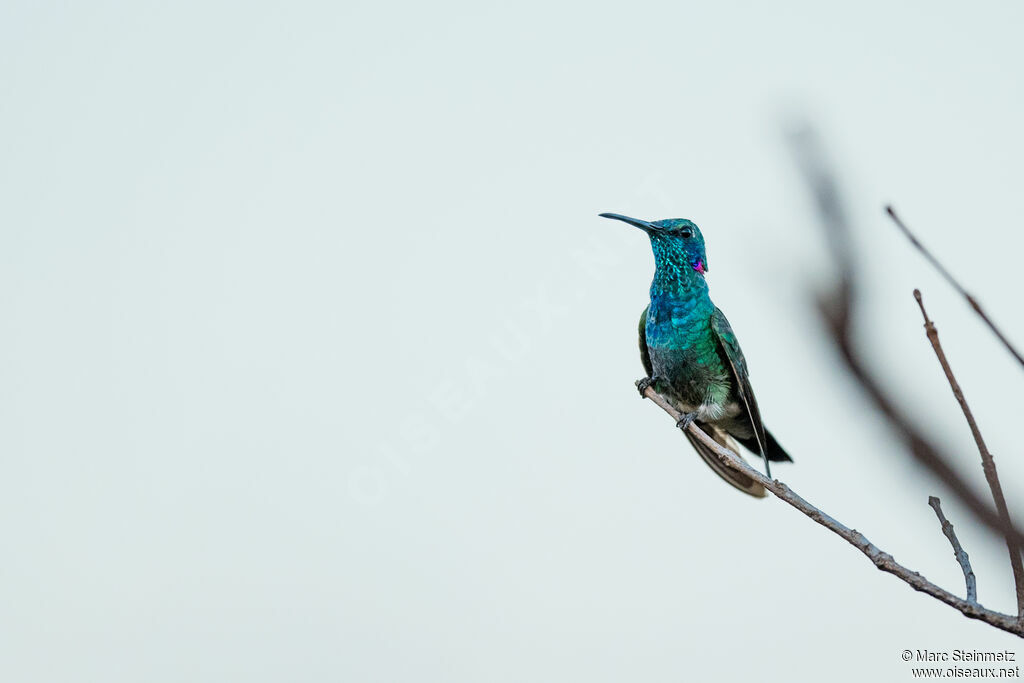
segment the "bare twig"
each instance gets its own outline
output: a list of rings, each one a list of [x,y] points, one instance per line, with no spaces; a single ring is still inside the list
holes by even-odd
[[[836,274],[833,286],[819,293],[817,299],[818,308],[847,368],[894,431],[906,445],[917,462],[933,474],[985,525],[1004,536],[1011,536],[1018,545],[1024,546],[1024,534],[1014,526],[1006,524],[997,512],[955,472],[947,455],[918,429],[907,415],[883,389],[881,383],[868,368],[855,348],[852,331],[853,308],[856,302],[857,277],[851,240],[852,232],[843,209],[837,185],[812,130],[805,129],[792,136],[793,148],[817,206],[827,241],[835,264]]]
[[[827,319],[828,311],[835,306],[823,302],[820,309],[830,324],[833,336],[848,369],[865,391],[892,428],[906,444],[913,457],[948,487],[971,511],[985,525],[1004,536],[1010,535],[1018,545],[1024,542],[1024,535],[1012,525],[1007,525],[1002,517],[985,502],[955,471],[950,464],[950,459],[942,453],[889,397],[881,388],[880,384],[868,370],[854,350],[848,331],[838,320]]]
[[[939,340],[937,329],[925,310],[921,292],[915,288],[914,295],[923,316],[926,333],[958,403],[966,419],[980,454],[984,471],[1002,526],[1007,529],[1012,526],[1008,509],[993,457],[987,447],[971,410],[956,379]],[[1018,615],[1024,616],[1024,566],[1022,562],[1020,545],[1015,541],[1012,535],[1005,536],[1015,583]]]
[[[949,541],[954,551],[955,558],[961,567],[965,578],[967,601],[977,604],[977,591],[976,578],[970,563],[968,555],[961,545],[955,533],[952,523],[948,521],[942,511],[940,499],[934,496],[929,496],[928,502],[935,512],[940,522],[942,531]]]
[[[898,216],[892,206],[887,206],[886,211],[896,225],[914,246],[925,257],[947,282],[962,295],[971,307],[1021,365],[1024,366],[1024,357],[1011,343],[985,312],[978,301],[969,293],[964,288],[937,259],[918,239]],[[1020,599],[1020,594],[1018,590],[1018,602]]]
[[[785,484],[777,480],[769,479],[752,467],[733,452],[721,446],[695,425],[691,424],[687,428],[691,434],[714,452],[725,466],[742,473],[758,482],[780,499],[839,536],[858,549],[872,561],[878,569],[894,575],[916,590],[927,594],[953,607],[969,618],[979,620],[1024,639],[1024,624],[1014,616],[1003,614],[983,607],[975,601],[964,600],[927,580],[924,576],[901,565],[889,554],[882,551],[857,530],[847,527],[797,494]],[[644,390],[644,396],[652,400],[677,422],[684,416],[650,386]]]

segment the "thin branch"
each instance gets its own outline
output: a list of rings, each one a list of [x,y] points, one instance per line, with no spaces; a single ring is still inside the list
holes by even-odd
[[[982,308],[979,302],[970,294],[964,288],[938,260],[918,239],[898,216],[892,206],[887,206],[886,211],[896,225],[903,233],[917,250],[923,255],[942,276],[968,303],[977,314],[1021,365],[1024,366],[1024,356],[1018,351],[989,317]]]
[[[956,379],[939,340],[937,329],[925,310],[921,292],[915,288],[914,295],[922,314],[927,337],[943,370],[955,397],[966,419],[980,454],[984,473],[990,489],[1003,528],[1011,528],[1012,524],[993,456],[989,451],[971,410]],[[1005,536],[1015,583],[1018,615],[1024,616],[1024,566],[1022,562],[1020,546],[1010,534]]]
[[[861,385],[875,405],[907,446],[915,459],[948,487],[971,511],[985,525],[1004,536],[1011,536],[1018,545],[1024,542],[1024,535],[989,506],[953,469],[948,458],[912,422],[896,405],[881,388],[880,384],[868,371],[854,350],[848,331],[838,325],[837,321],[831,321],[833,335],[848,369]],[[827,315],[827,306],[822,304],[822,313]]]
[[[976,578],[970,563],[968,555],[961,545],[955,533],[952,523],[947,520],[941,508],[941,502],[939,498],[934,496],[929,496],[928,502],[935,512],[940,522],[942,531],[949,541],[954,551],[954,555],[962,570],[965,578],[967,601],[971,603],[977,604],[977,591]]]
[[[846,217],[837,185],[812,129],[804,128],[791,135],[792,147],[815,200],[836,271],[834,284],[817,296],[818,309],[848,370],[908,449],[916,461],[939,479],[985,525],[1004,536],[1010,535],[1018,545],[1024,546],[1024,535],[1015,527],[1006,524],[996,511],[955,472],[949,457],[924,434],[882,388],[882,384],[868,368],[855,348],[852,331],[853,310],[856,302],[857,278],[851,228]]]
[[[794,492],[785,484],[777,480],[769,479],[752,467],[733,452],[721,446],[695,425],[691,424],[687,427],[691,434],[714,452],[725,466],[742,473],[760,483],[777,497],[850,543],[870,559],[878,569],[896,576],[917,591],[925,593],[956,609],[969,618],[979,620],[1024,639],[1024,624],[1017,617],[996,612],[983,607],[978,603],[962,599],[927,580],[924,576],[901,565],[889,554],[884,552],[872,543],[861,533],[844,525]],[[678,422],[683,416],[652,388],[646,387],[644,394]]]

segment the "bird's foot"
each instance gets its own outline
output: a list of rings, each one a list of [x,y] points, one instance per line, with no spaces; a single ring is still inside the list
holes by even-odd
[[[698,411],[694,411],[684,415],[681,419],[677,421],[676,426],[678,428],[685,431],[694,421],[698,415]]]
[[[646,377],[637,381],[636,384],[638,390],[641,398],[645,398],[645,390],[650,387],[653,387],[657,392],[657,384],[660,378],[654,377]]]

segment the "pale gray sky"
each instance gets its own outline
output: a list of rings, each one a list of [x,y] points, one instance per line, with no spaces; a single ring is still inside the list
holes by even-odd
[[[714,477],[657,408],[636,398],[635,322],[645,303],[653,263],[643,234],[596,217],[601,211],[696,220],[708,241],[711,293],[740,335],[766,422],[797,461],[774,472],[801,493],[944,587],[962,593],[962,578],[925,498],[938,492],[975,564],[983,604],[1011,611],[1014,597],[1004,548],[892,446],[839,373],[808,306],[807,288],[824,270],[814,217],[780,131],[796,115],[818,125],[840,168],[872,280],[865,335],[894,392],[929,419],[980,486],[973,444],[923,335],[910,289],[920,285],[1001,470],[1008,495],[1024,512],[1018,368],[884,219],[880,207],[890,200],[993,311],[1011,337],[1024,344],[1019,282],[1024,144],[1020,3],[769,3],[389,4],[371,3],[10,3],[0,7],[0,188],[0,539],[0,679],[13,682],[268,681],[912,681],[902,649],[1019,649],[1020,640],[971,621],[876,570],[862,555],[776,500],[749,500]]]

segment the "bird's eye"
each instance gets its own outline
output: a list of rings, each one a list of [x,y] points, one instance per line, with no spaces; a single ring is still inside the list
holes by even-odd
[[[679,232],[680,236],[684,238],[689,238],[693,236],[693,231],[689,228],[682,228]]]

